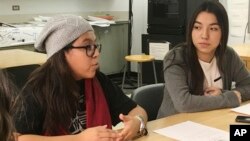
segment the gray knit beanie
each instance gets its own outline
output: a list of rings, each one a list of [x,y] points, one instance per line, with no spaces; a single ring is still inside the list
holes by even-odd
[[[43,29],[39,35],[39,36],[35,43],[35,48],[39,51],[46,51],[48,59],[49,58],[62,49],[67,45],[78,38],[81,35],[88,31],[93,31],[93,29],[91,25],[84,19],[78,16],[72,15],[60,15],[54,17],[50,19]]]

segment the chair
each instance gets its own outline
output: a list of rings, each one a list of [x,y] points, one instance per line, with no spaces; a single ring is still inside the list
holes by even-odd
[[[26,82],[28,78],[31,73],[32,72],[41,65],[37,64],[32,64],[30,65],[18,66],[5,68],[2,70],[5,70],[10,76],[10,77],[16,86],[21,89],[24,85]]]
[[[143,86],[138,88],[133,91],[131,96],[132,100],[133,100],[139,105],[144,108],[148,115],[148,121],[155,120],[157,116],[159,108],[161,104],[163,98],[164,88],[164,83],[159,83],[157,84],[152,84]]]
[[[155,58],[153,56],[149,55],[141,54],[143,55],[131,55],[125,56],[125,60],[129,62],[136,62],[138,63],[137,70],[137,84],[139,88],[142,84],[142,63],[145,62],[152,62],[154,75],[155,83],[157,83],[157,79],[156,74],[155,64],[154,62]],[[127,63],[126,64],[124,70],[122,84],[122,89],[124,88],[125,78],[126,77]]]

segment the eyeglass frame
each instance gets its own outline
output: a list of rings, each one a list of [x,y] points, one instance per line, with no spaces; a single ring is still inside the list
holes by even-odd
[[[102,46],[101,44],[96,44],[81,46],[77,46],[79,47],[74,46],[71,44],[68,45],[64,48],[67,49],[83,49],[83,47],[86,51],[86,55],[89,57],[94,57],[94,55],[96,51],[96,48],[99,52],[100,54]]]

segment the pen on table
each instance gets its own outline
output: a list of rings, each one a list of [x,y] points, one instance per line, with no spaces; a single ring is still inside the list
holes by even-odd
[[[223,77],[219,76],[218,78],[214,79],[214,83],[215,82],[221,79]]]

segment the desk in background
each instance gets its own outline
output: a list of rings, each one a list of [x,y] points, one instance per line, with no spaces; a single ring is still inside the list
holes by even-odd
[[[232,47],[239,55],[246,65],[247,68],[250,72],[250,44],[244,44],[240,45],[236,45]]]
[[[100,70],[104,73],[108,75],[115,74],[119,74],[123,68],[126,62],[124,58],[128,53],[128,26],[127,22],[123,22],[121,21],[108,27],[101,27],[93,26],[96,35],[97,41],[98,43],[102,44],[102,53],[101,51],[99,62],[100,66]],[[26,36],[21,36],[24,34],[20,33],[15,33],[15,37],[13,34],[13,36],[16,40],[12,41],[12,36],[7,36],[2,37],[4,35],[1,35],[1,31],[0,31],[0,50],[17,49],[22,49],[34,51],[34,47],[33,42],[34,44],[33,38],[31,38],[38,34],[32,34],[30,37],[25,33]],[[7,39],[9,40],[5,41],[1,37]],[[34,32],[36,31],[31,31]]]
[[[30,51],[19,49],[11,49],[9,50],[0,50],[0,68],[5,68],[18,66],[34,64],[44,64],[42,63],[46,62],[47,56],[46,54]]]
[[[220,110],[207,111],[203,112],[189,113],[182,113],[178,114],[152,121],[148,122],[147,126],[148,128],[149,134],[146,136],[137,139],[134,141],[171,141],[175,140],[167,137],[153,132],[154,130],[158,129],[177,124],[183,122],[187,121],[191,121],[208,126],[219,129],[229,132],[230,124],[242,124],[240,123],[236,123],[235,120],[236,116],[240,114],[234,112],[229,109],[218,109]]]

